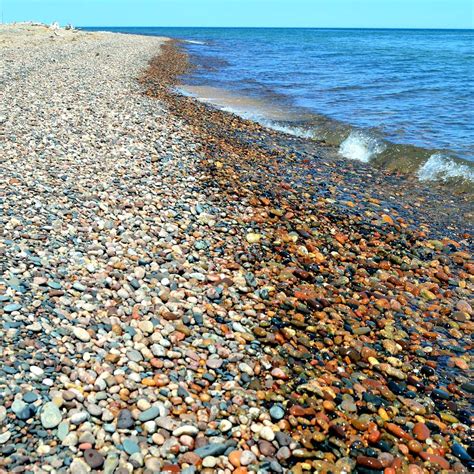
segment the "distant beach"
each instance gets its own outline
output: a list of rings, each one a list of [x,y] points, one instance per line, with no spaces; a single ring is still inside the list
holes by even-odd
[[[472,353],[474,261],[472,257],[472,199],[468,189],[450,189],[445,181],[423,182],[418,175],[343,157],[338,144],[271,127],[224,109],[223,101],[241,102],[245,110],[259,99],[224,91],[216,105],[181,91],[196,64],[185,43],[162,36],[91,32],[29,24],[0,25],[0,67],[4,98],[0,115],[1,156],[0,161],[0,472],[143,473],[339,473],[372,474],[472,472]],[[283,111],[273,104],[265,113],[277,116]],[[201,98],[212,89],[188,90]]]

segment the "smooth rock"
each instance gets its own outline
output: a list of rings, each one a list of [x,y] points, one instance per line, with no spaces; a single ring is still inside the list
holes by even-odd
[[[84,451],[84,458],[86,462],[92,469],[96,469],[101,467],[104,464],[105,460],[104,456],[94,449],[88,449]]]
[[[85,329],[79,327],[75,327],[73,330],[73,333],[76,338],[83,342],[88,342],[91,340],[91,336],[90,335]]]
[[[57,405],[52,402],[47,402],[42,408],[40,418],[42,424],[45,429],[49,429],[54,428],[60,424],[62,420],[62,416],[60,411]]]

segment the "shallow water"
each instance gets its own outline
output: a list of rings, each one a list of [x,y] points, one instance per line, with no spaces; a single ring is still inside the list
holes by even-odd
[[[446,181],[460,179],[473,181],[474,142],[474,30],[377,30],[212,28],[111,28],[115,31],[166,36],[183,39],[197,69],[184,81],[193,94],[223,108],[278,129],[323,140],[340,147],[340,153],[344,157],[387,166],[392,169],[417,174],[420,178]]]

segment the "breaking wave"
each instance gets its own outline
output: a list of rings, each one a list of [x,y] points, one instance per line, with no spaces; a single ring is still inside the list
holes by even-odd
[[[368,163],[374,156],[383,152],[386,148],[385,144],[374,137],[372,137],[360,131],[352,131],[349,135],[339,146],[339,153],[346,158],[360,161]]]
[[[301,128],[295,126],[281,125],[277,123],[265,120],[260,119],[254,121],[258,121],[262,125],[280,132],[285,133],[289,135],[296,136],[302,138],[306,138],[310,139],[315,137],[312,131]],[[249,118],[250,120],[253,118]]]
[[[467,165],[456,162],[452,159],[440,153],[436,153],[431,156],[419,169],[417,173],[418,178],[422,181],[443,181],[445,182],[454,179],[461,179],[472,182],[474,183],[474,170]]]
[[[334,146],[340,155],[347,159],[368,163],[375,167],[385,169],[392,172],[415,176],[421,181],[434,181],[445,184],[458,192],[474,192],[474,163],[450,155],[449,151],[432,150],[408,144],[396,144],[368,131],[354,128],[349,125],[315,114],[302,115],[300,109],[288,110],[270,101],[243,96],[218,88],[207,86],[183,86],[177,89],[186,95],[191,95],[202,101],[251,121],[257,122],[266,127],[289,135],[323,142],[328,146]]]

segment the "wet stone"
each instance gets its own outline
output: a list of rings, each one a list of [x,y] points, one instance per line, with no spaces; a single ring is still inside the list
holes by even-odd
[[[474,394],[474,383],[466,382],[468,383],[465,383],[461,384],[461,389],[467,392],[467,393]]]
[[[453,443],[452,447],[452,451],[453,455],[457,457],[463,461],[470,461],[473,459],[472,458],[464,447],[458,443]]]

